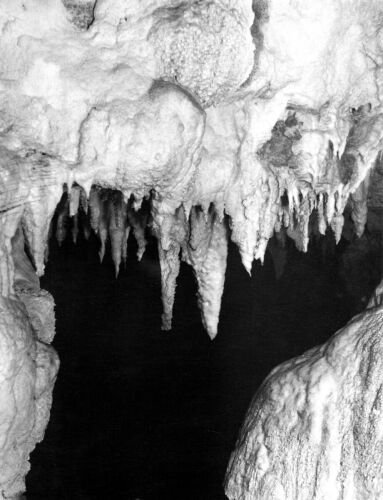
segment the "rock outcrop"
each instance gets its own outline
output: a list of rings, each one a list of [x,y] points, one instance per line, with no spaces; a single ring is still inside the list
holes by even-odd
[[[380,499],[383,495],[383,467],[381,458],[383,453],[383,325],[382,284],[372,298],[367,311],[355,317],[325,344],[279,366],[272,371],[259,390],[251,404],[235,450],[232,455],[227,473],[226,492],[230,500],[285,500]]]

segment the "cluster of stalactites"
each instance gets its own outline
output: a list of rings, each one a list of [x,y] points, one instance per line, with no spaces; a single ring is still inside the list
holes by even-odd
[[[157,211],[155,198],[149,209],[143,210],[133,196],[126,200],[120,191],[93,186],[88,197],[80,186],[74,185],[65,192],[57,210],[56,237],[59,244],[63,242],[70,230],[74,242],[76,242],[80,229],[88,239],[92,230],[100,240],[99,257],[103,261],[107,242],[110,241],[111,251],[117,277],[122,263],[126,263],[130,230],[134,233],[138,246],[137,256],[140,261],[147,245],[146,230],[150,230],[157,239],[161,276],[161,285],[163,309],[162,326],[164,330],[171,330],[176,286],[182,260],[193,267],[198,287],[198,301],[204,326],[212,339],[217,333],[221,301],[225,278],[229,232],[225,215],[212,204],[208,207],[195,206],[187,211],[182,204],[173,214],[163,214]],[[286,235],[293,239],[298,249],[305,252],[311,235],[325,234],[328,227],[333,230],[336,241],[340,240],[344,221],[343,212],[348,199],[348,193],[342,191],[341,186],[331,192],[325,191],[316,193],[312,190],[301,191],[291,187],[281,191],[276,182],[269,184],[269,199],[277,200],[274,209],[265,211],[265,220],[262,226],[264,243],[257,257],[262,259],[269,239],[275,234],[282,241]],[[363,182],[350,201],[357,236],[362,234],[366,218],[367,188]],[[275,245],[270,250],[272,255],[280,252]],[[278,271],[278,276],[283,272],[284,265]]]
[[[360,238],[369,222],[369,230],[382,232],[383,228],[382,218],[383,196],[383,160],[382,152],[379,152],[371,167],[354,191],[350,193],[346,186],[340,182],[333,191],[329,189],[317,192],[311,190],[303,192],[295,189],[286,189],[285,193],[279,197],[279,207],[274,228],[275,234],[284,229],[287,235],[294,240],[298,250],[306,252],[311,235],[324,235],[328,227],[332,229],[337,244],[341,237],[345,235],[343,229],[345,219],[343,214],[346,210],[351,217],[353,224],[347,227],[346,235],[352,234]]]
[[[213,204],[206,210],[194,205],[187,216],[184,208],[180,207],[174,215],[168,215],[159,226],[154,217],[153,232],[157,236],[162,283],[162,298],[163,304],[162,327],[165,331],[171,329],[172,321],[172,314],[175,296],[176,282],[179,273],[181,260],[190,265],[193,269],[198,288],[197,296],[203,324],[209,336],[213,339],[217,335],[220,310],[225,278],[228,248],[228,234],[227,223],[224,217],[220,217]]]
[[[135,237],[138,245],[137,256],[140,261],[144,253],[147,242],[145,236],[146,227],[148,222],[148,214],[141,210],[135,211],[132,200],[125,200],[121,192],[93,186],[88,199],[84,191],[79,185],[74,185],[69,192],[65,192],[58,206],[57,213],[56,231],[55,235],[59,245],[63,243],[70,230],[73,242],[77,242],[79,231],[83,232],[84,238],[88,239],[92,229],[100,241],[99,257],[102,263],[105,254],[106,244],[109,237],[112,257],[114,263],[116,276],[118,276],[121,264],[126,264],[128,252],[128,239],[131,229]]]
[[[119,191],[92,186],[88,199],[81,186],[75,185],[65,192],[58,206],[56,215],[55,236],[60,246],[70,233],[75,244],[81,230],[87,240],[93,230],[100,241],[99,256],[103,261],[108,240],[110,241],[111,251],[117,277],[122,263],[126,263],[128,252],[128,238],[131,230],[137,241],[138,247],[137,256],[140,261],[147,245],[146,231],[151,230],[158,240],[158,248],[161,276],[161,285],[163,309],[162,320],[162,330],[171,330],[177,278],[179,274],[181,260],[192,266],[198,286],[198,304],[201,311],[203,325],[212,339],[217,334],[220,309],[225,277],[228,246],[228,233],[226,220],[219,216],[212,205],[209,209],[204,211],[199,207],[192,207],[188,216],[182,206],[173,214],[162,218],[161,223],[145,209],[135,210],[134,199],[125,200],[123,194]]]
[[[337,244],[341,238],[344,221],[343,213],[347,199],[343,196],[341,191],[339,190],[331,194],[324,192],[317,194],[312,191],[305,194],[297,191],[289,192],[280,198],[280,205],[274,229],[276,234],[285,229],[288,236],[293,239],[298,250],[306,252],[311,235],[316,234],[325,235],[328,227],[332,228]]]

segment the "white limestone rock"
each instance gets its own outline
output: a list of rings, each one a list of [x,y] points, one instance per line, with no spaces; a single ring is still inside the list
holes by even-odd
[[[97,184],[127,192],[133,192],[140,200],[154,188],[162,196],[172,213],[179,207],[186,195],[187,190],[194,176],[196,167],[195,157],[198,153],[204,129],[204,114],[199,106],[192,102],[182,90],[171,84],[159,83],[153,85],[148,94],[136,101],[118,100],[110,104],[101,105],[91,111],[82,124],[80,150],[80,165],[76,171],[76,179],[80,184],[91,175],[92,181]]]
[[[272,371],[257,393],[250,407],[227,471],[226,492],[230,500],[337,500],[344,499],[377,500],[383,497],[383,322],[383,307],[372,304],[372,308],[352,320],[325,344],[279,366]]]
[[[49,344],[53,339],[55,332],[54,301],[49,293],[40,289],[38,279],[31,263],[24,252],[24,239],[20,222],[16,231],[12,226],[17,218],[12,217],[12,213],[8,213],[3,232],[4,238],[10,238],[10,260],[12,271],[11,278],[12,288],[7,297],[0,296],[0,483],[0,499],[17,498],[25,489],[25,476],[29,469],[29,455],[37,443],[42,440],[49,417],[53,388],[59,365],[57,354]],[[5,230],[16,233],[12,239]]]
[[[37,442],[41,441],[48,421],[52,398],[52,391],[58,368],[58,359],[54,350],[50,347],[37,339],[30,325],[30,319],[22,302],[14,299],[0,298],[0,402],[0,499],[6,499],[13,498],[25,491],[25,476],[29,469],[29,454],[34,448]],[[51,337],[53,332],[47,333],[43,337]]]
[[[176,7],[160,8],[154,13],[155,21],[150,31],[149,40],[153,43],[159,67],[159,76],[176,83],[188,90],[204,106],[215,104],[234,92],[246,81],[252,69],[254,60],[253,52],[254,48],[250,31],[253,20],[253,15],[250,2],[242,0],[210,0],[204,1],[195,0],[187,2],[180,2]]]

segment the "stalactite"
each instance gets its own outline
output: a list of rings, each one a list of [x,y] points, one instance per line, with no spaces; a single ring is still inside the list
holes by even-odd
[[[180,267],[180,259],[179,255],[180,251],[180,244],[175,241],[170,244],[168,248],[164,249],[162,246],[161,241],[158,241],[158,249],[161,272],[161,291],[163,308],[162,319],[162,330],[171,330],[172,326],[173,307],[175,298],[176,280],[178,276]]]
[[[335,240],[337,244],[338,244],[341,238],[344,222],[344,217],[342,213],[336,213],[333,218],[331,222],[331,228],[334,234]]]
[[[263,263],[266,250],[269,239],[273,236],[275,225],[277,221],[279,212],[277,208],[280,203],[280,191],[278,183],[273,177],[271,177],[264,182],[262,191],[263,195],[263,206],[261,211],[261,215],[259,219],[259,234],[256,247],[255,249],[254,258],[259,260]]]
[[[69,200],[66,192],[63,196],[59,204],[57,209],[58,213],[56,231],[56,239],[60,247],[65,240],[67,235],[69,223]]]
[[[145,231],[147,226],[148,220],[148,215],[140,212],[135,211],[132,207],[130,207],[127,214],[129,223],[133,229],[133,233],[138,245],[137,253],[137,257],[140,262],[145,251],[147,243],[145,236]]]
[[[352,219],[354,223],[355,231],[358,237],[360,237],[363,235],[367,221],[368,206],[367,202],[369,185],[369,175],[368,175],[355,192],[350,195],[351,215]]]
[[[318,213],[318,229],[321,235],[325,235],[327,226],[326,224],[324,212],[324,197],[323,193],[320,193],[317,207]]]
[[[104,261],[103,260],[105,255],[106,243],[108,235],[108,209],[107,205],[108,201],[107,198],[103,197],[100,202],[99,207],[98,228],[97,233],[100,240],[100,245],[99,254],[100,262]]]
[[[82,230],[82,233],[86,241],[89,240],[91,233],[91,229],[88,214],[83,211],[80,211],[79,216],[80,222],[80,226]]]
[[[302,199],[300,204],[298,200],[294,202],[295,207],[293,212],[293,216],[287,229],[287,233],[290,238],[294,240],[297,249],[304,252],[307,252],[308,245],[309,239],[309,222],[311,213],[310,208],[310,203],[307,196]]]
[[[325,212],[326,216],[327,224],[330,225],[335,212],[335,197],[334,193],[328,193],[327,197],[326,198]]]
[[[24,233],[25,239],[36,268],[37,275],[41,277],[44,273],[45,264],[48,254],[48,238],[51,221],[57,206],[62,196],[62,186],[59,184],[50,186],[46,189],[42,200],[36,200],[25,204],[22,219]]]
[[[158,215],[156,208],[154,211],[152,230],[158,241],[158,247],[161,275],[161,284],[163,311],[162,316],[162,330],[170,330],[172,326],[172,320],[176,286],[176,282],[180,268],[180,254],[181,246],[185,241],[187,233],[187,224],[184,209],[181,207],[173,214]]]
[[[74,217],[78,212],[80,204],[80,198],[81,190],[80,186],[74,185],[76,186],[72,186],[70,193],[70,217]]]
[[[102,203],[101,199],[100,190],[98,187],[92,187],[90,192],[89,199],[90,224],[93,231],[97,234],[99,227],[100,217],[102,209]]]
[[[300,240],[299,249],[303,251],[303,252],[307,252],[309,240],[309,222],[311,213],[310,208],[310,203],[308,197],[305,197],[302,201],[299,208],[298,222],[299,228]]]
[[[118,275],[122,256],[122,252],[124,244],[124,238],[126,234],[127,212],[127,207],[123,200],[122,192],[117,191],[112,193],[108,201],[108,214],[109,232],[110,242],[111,240],[112,257],[115,267],[116,278]]]
[[[72,218],[72,227],[71,232],[72,236],[72,240],[74,244],[77,244],[77,242],[79,231],[79,218],[78,214],[75,214]]]
[[[86,214],[88,213],[88,200],[87,191],[81,186],[80,192],[80,196],[79,205],[80,209]]]
[[[122,245],[121,250],[121,256],[124,266],[126,266],[127,259],[128,255],[128,239],[130,234],[130,230],[131,230],[130,226],[126,226],[125,229],[121,245]]]
[[[198,302],[201,312],[203,325],[212,340],[217,334],[220,309],[225,277],[228,247],[228,233],[225,219],[221,221],[212,206],[207,213],[196,207],[192,207],[189,221],[190,233],[183,246],[183,259],[193,267],[198,286]]]

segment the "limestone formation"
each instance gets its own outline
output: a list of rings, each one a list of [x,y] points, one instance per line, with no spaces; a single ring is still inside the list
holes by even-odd
[[[227,474],[226,492],[230,500],[378,499],[382,497],[383,483],[382,455],[383,451],[382,372],[383,355],[382,334],[383,323],[382,290],[381,284],[372,298],[367,311],[354,318],[325,344],[279,366],[272,371],[259,390],[250,407],[235,450],[232,455]]]
[[[14,250],[14,235],[24,240],[37,277],[43,275],[53,214],[57,211],[56,239],[62,243],[70,231],[74,242],[80,230],[96,233],[100,241],[99,259],[103,259],[109,238],[117,275],[127,256],[127,240],[131,230],[138,242],[138,259],[143,255],[149,230],[157,238],[162,277],[163,329],[171,328],[172,310],[181,258],[193,267],[198,285],[198,298],[204,326],[212,339],[217,333],[229,238],[238,246],[244,266],[250,274],[254,258],[263,260],[268,241],[276,233],[290,236],[300,250],[306,251],[311,233],[332,229],[337,242],[342,234],[345,206],[352,214],[358,236],[366,226],[381,229],[381,151],[383,147],[383,6],[381,0],[121,0],[0,0],[0,285],[5,358],[15,360],[6,375],[5,390],[19,405],[7,405],[5,420],[21,418],[1,427],[2,457],[8,472],[0,465],[0,490],[5,498],[22,490],[28,454],[42,434],[57,363],[54,352],[40,342],[50,343],[53,333],[53,300],[39,289],[35,272],[24,272],[20,289],[19,274],[29,266],[20,250]],[[38,398],[44,398],[44,418],[34,418],[37,400],[33,392],[37,386]],[[23,370],[29,373],[24,393],[18,384]],[[46,306],[50,320],[42,313]]]
[[[0,413],[0,427],[1,431],[0,444],[0,498],[16,498],[25,491],[25,476],[29,469],[29,455],[37,443],[42,440],[49,416],[52,399],[52,391],[58,368],[58,357],[49,344],[53,339],[55,331],[54,302],[50,294],[40,288],[36,275],[24,252],[24,240],[20,228],[13,239],[13,256],[15,263],[14,295],[0,298],[0,354],[1,358],[0,389],[1,408]]]

